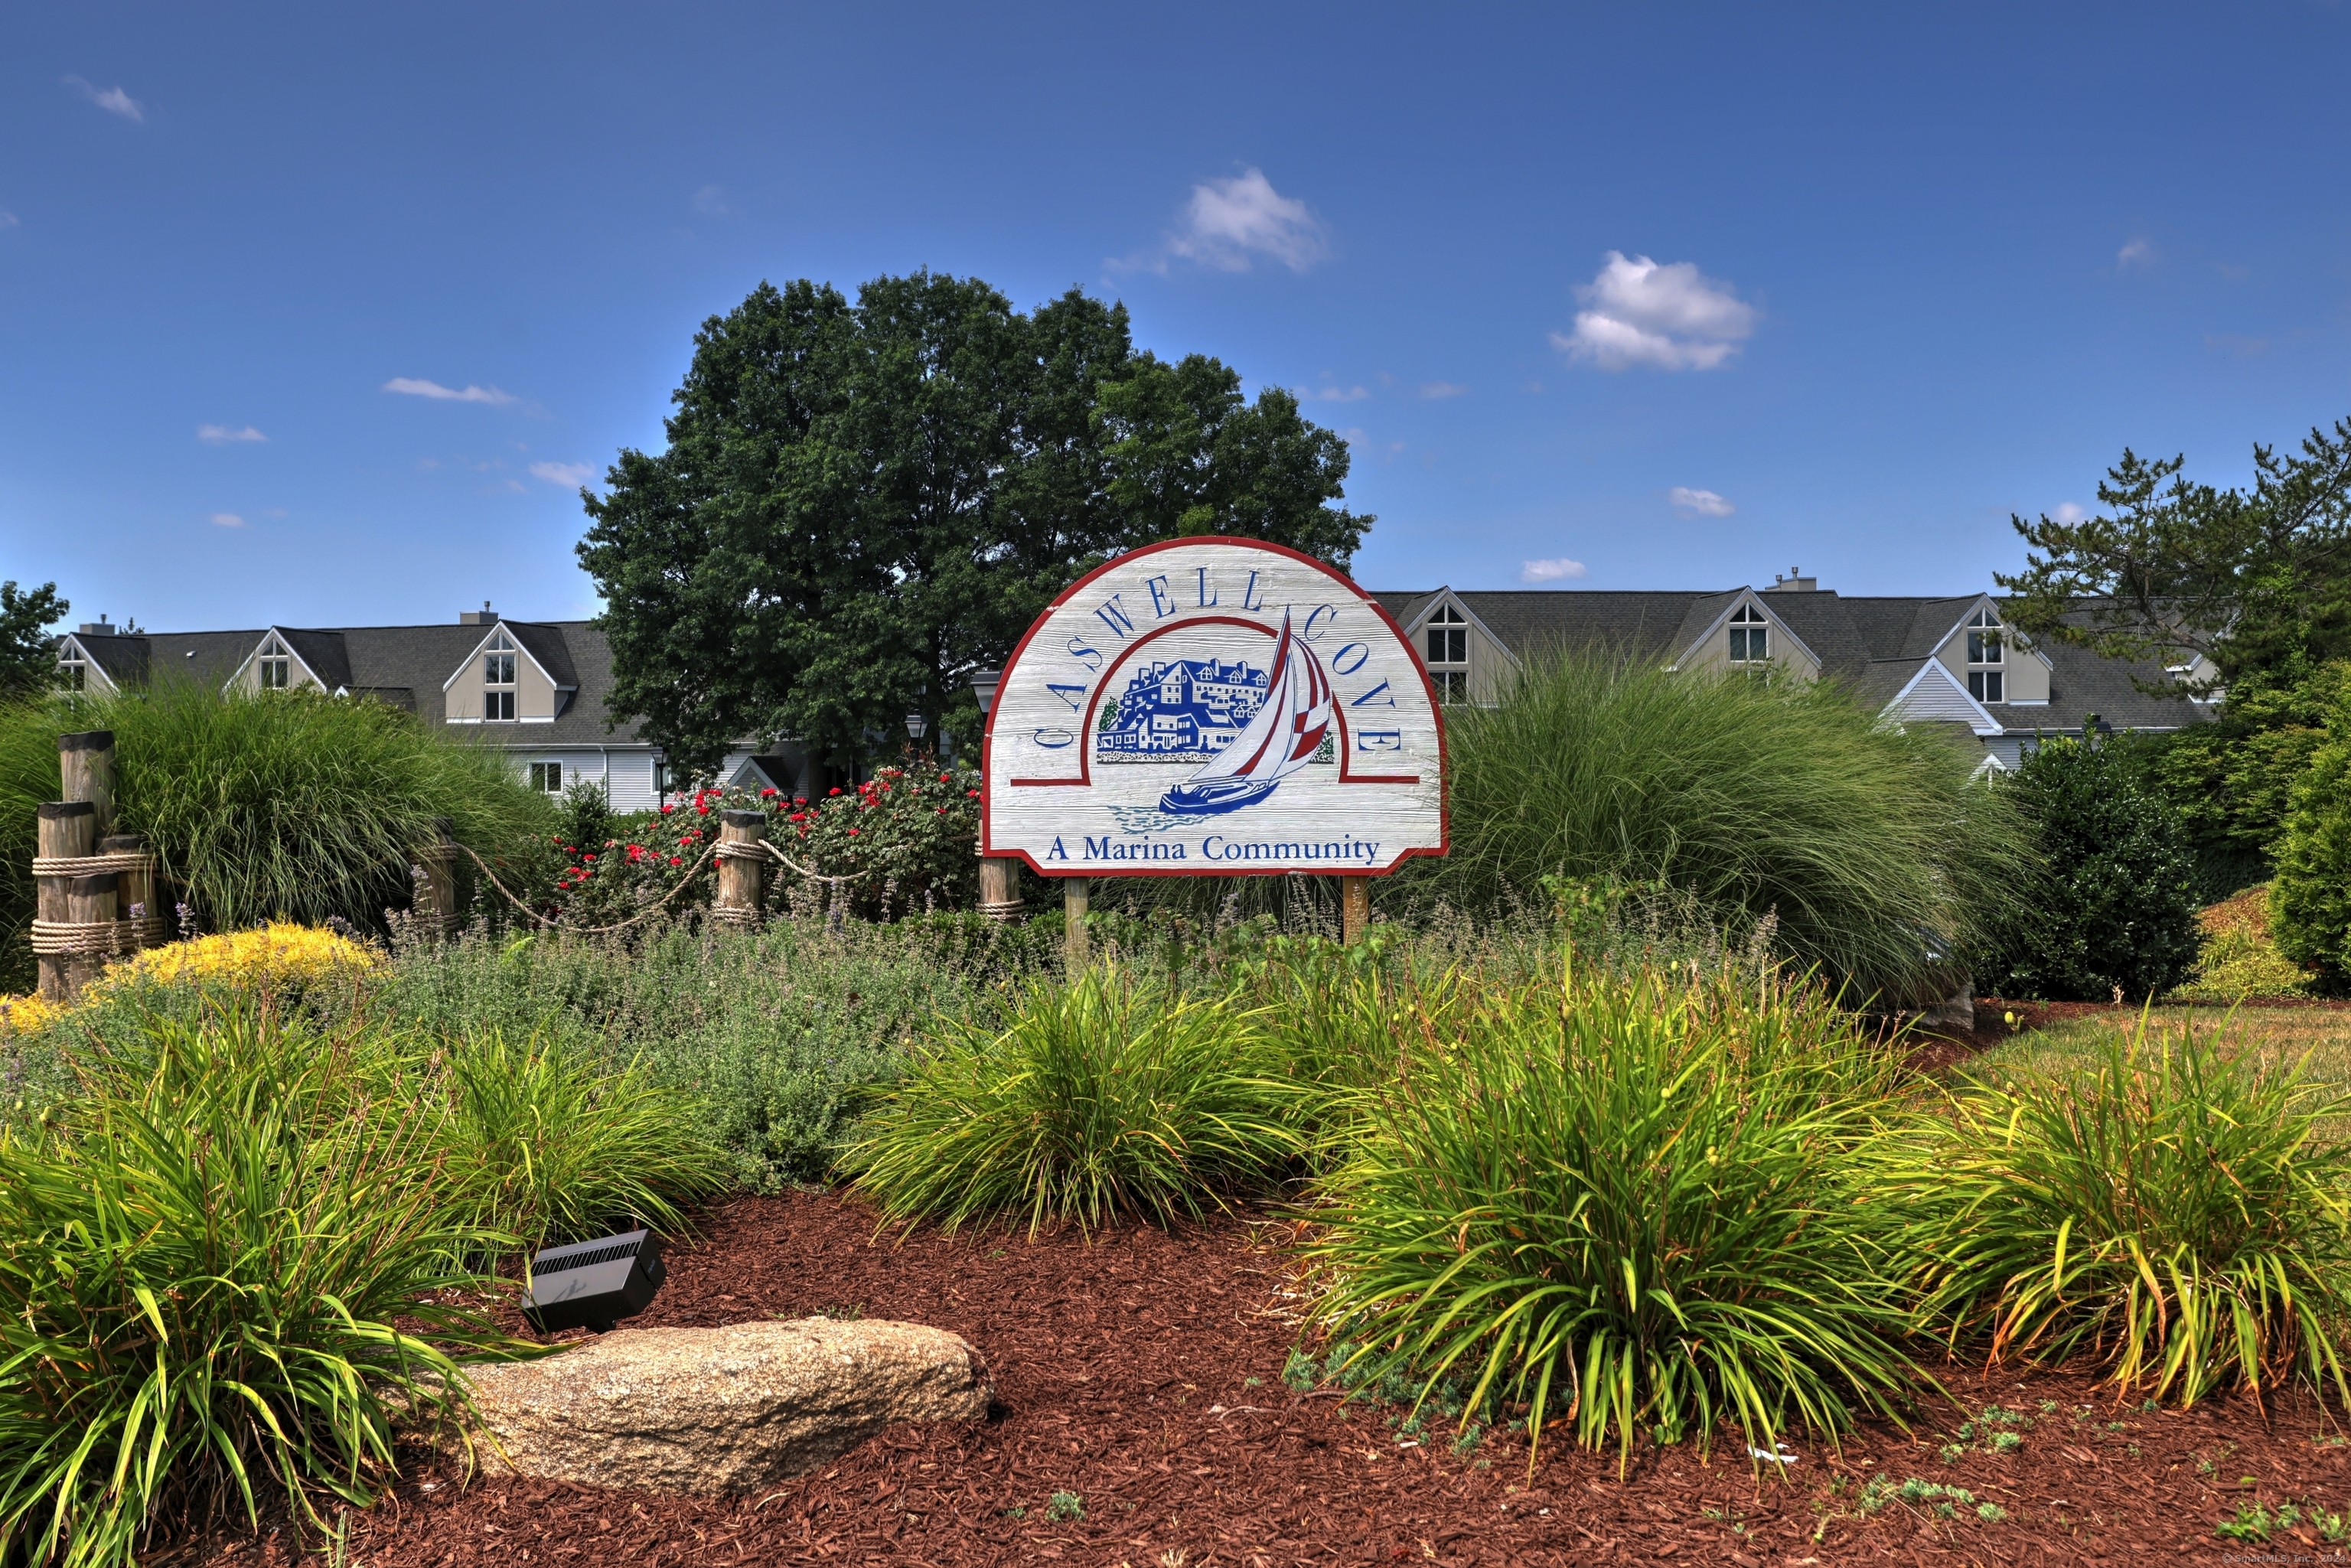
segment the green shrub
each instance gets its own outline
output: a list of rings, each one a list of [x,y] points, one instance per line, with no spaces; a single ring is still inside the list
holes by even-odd
[[[445,737],[386,704],[298,692],[225,696],[183,681],[164,681],[137,696],[52,698],[0,706],[0,989],[28,989],[35,807],[59,795],[57,735],[101,727],[116,733],[118,831],[144,834],[158,852],[167,879],[157,899],[187,902],[207,929],[224,930],[281,915],[315,923],[333,915],[371,925],[385,906],[409,904],[412,850],[431,839],[435,817],[451,818],[456,838],[488,857],[538,859],[552,818],[547,799],[526,789],[501,752]]]
[[[1413,879],[1480,912],[1499,907],[1510,889],[1531,897],[1545,875],[1671,887],[1693,894],[1716,923],[1744,929],[1771,915],[1788,953],[1867,994],[1914,1001],[1947,993],[1956,974],[1938,955],[1971,949],[1989,918],[2013,898],[2029,856],[2022,830],[2004,800],[1970,781],[1978,757],[1926,727],[1891,727],[1835,685],[1668,672],[1650,663],[1593,651],[1533,659],[1491,706],[1447,709],[1452,853],[1443,862],[1416,863]]]
[[[1998,928],[1978,987],[2001,996],[2105,1000],[2118,988],[2127,999],[2141,1000],[2171,988],[2187,975],[2199,949],[2192,862],[2179,817],[2162,798],[2144,786],[2139,763],[2126,747],[2056,737],[2043,742],[1999,787],[2029,818],[2047,871],[2027,901],[2014,906]]]
[[[841,1163],[889,1218],[935,1220],[948,1228],[1026,1212],[1032,1234],[1049,1220],[1071,1219],[1089,1228],[1133,1217],[1165,1222],[1236,1192],[1267,1189],[1304,1145],[1293,1126],[1297,1089],[1285,1076],[1258,1018],[1224,998],[1185,998],[1163,982],[1100,965],[1066,984],[1031,983],[1001,1030],[950,1017],[911,1061],[898,1087],[879,1096]]]
[[[636,1061],[653,1082],[691,1092],[699,1107],[701,1133],[731,1153],[735,1183],[764,1191],[828,1172],[862,1092],[897,1081],[909,1045],[933,1016],[958,1016],[984,1023],[998,1016],[1007,995],[999,983],[1050,964],[1046,934],[961,913],[882,925],[810,915],[777,918],[750,932],[696,923],[653,922],[623,938],[544,932],[513,938],[482,934],[403,948],[381,977],[334,1003],[336,1012],[401,1018],[434,1038],[460,1039],[496,1032],[585,1051],[609,1065]]]
[[[1732,1421],[1767,1449],[1791,1424],[1834,1433],[1861,1410],[1891,1412],[1906,1388],[1905,1311],[1873,1236],[1887,1218],[1869,1203],[1861,1164],[1889,1071],[1814,991],[1648,973],[1534,982],[1493,995],[1474,1015],[1408,1041],[1399,1079],[1363,1096],[1355,1155],[1325,1182],[1318,1258],[1330,1286],[1316,1312],[1335,1335],[1364,1344],[1365,1377],[1409,1375],[1428,1390],[1450,1375],[1473,1385],[1465,1409],[1501,1397],[1529,1404],[1531,1432],[1565,1418],[1583,1445],[1629,1447],[1636,1431],[1706,1443],[1718,1421]]]
[[[374,1096],[367,1063],[309,1041],[250,1033],[235,1039],[171,1033],[159,1040],[149,1074],[99,1075],[67,1123],[33,1135],[0,1134],[0,1561],[129,1567],[146,1528],[164,1511],[257,1517],[256,1486],[280,1488],[296,1516],[316,1521],[313,1488],[364,1507],[392,1468],[392,1420],[430,1418],[463,1403],[464,1381],[452,1355],[518,1353],[478,1312],[450,1303],[498,1287],[465,1270],[459,1260],[507,1244],[440,1200],[434,1109]]]
[[[2309,765],[2294,787],[2283,836],[2273,852],[2276,870],[2272,904],[2280,950],[2292,961],[2320,967],[2333,988],[2351,985],[2351,697],[2338,703],[2325,742],[2314,749]]]
[[[2203,941],[2190,977],[2170,994],[2170,999],[2239,1003],[2252,999],[2307,997],[2314,989],[2314,974],[2285,957],[2273,936],[2271,884],[2261,883],[2201,911],[2198,917]]]
[[[2351,1312],[2351,1151],[2321,1136],[2320,1124],[2347,1106],[2303,1080],[2300,1070],[2226,1059],[2189,1019],[2174,1039],[2149,1040],[2148,1024],[2111,1035],[2085,1070],[1965,1084],[1910,1150],[1917,1246],[1928,1315],[1953,1346],[1980,1346],[1988,1357],[2053,1364],[2081,1357],[2102,1368],[2120,1391],[2177,1397],[2183,1406],[2240,1381],[2257,1393],[2295,1377],[2346,1396],[2338,1346]]]

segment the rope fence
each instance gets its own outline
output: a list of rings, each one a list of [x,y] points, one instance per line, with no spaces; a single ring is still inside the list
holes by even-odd
[[[799,865],[766,839],[740,841],[728,841],[713,843],[663,899],[626,920],[610,925],[583,927],[540,915],[502,883],[487,863],[467,845],[455,843],[481,871],[486,879],[515,909],[541,928],[567,930],[580,935],[607,935],[629,929],[664,909],[690,886],[695,876],[715,859],[756,860],[769,857],[805,879],[839,886],[862,880],[856,875],[826,875]],[[747,918],[753,912],[714,911],[720,917]]]

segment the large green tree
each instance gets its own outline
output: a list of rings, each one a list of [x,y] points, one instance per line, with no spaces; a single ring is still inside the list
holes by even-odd
[[[2181,476],[2185,456],[2149,461],[2128,449],[2098,488],[2101,514],[2075,520],[2011,518],[2031,549],[2024,572],[1996,577],[2013,595],[2008,619],[2027,634],[2090,648],[2107,657],[2176,663],[2201,653],[2217,667],[2219,683],[2293,663],[2311,666],[2351,653],[2351,418],[2326,431],[2314,428],[2296,455],[2256,445],[2249,491],[2189,482]],[[2185,685],[2158,681],[2148,690],[2187,695]]]
[[[742,737],[789,733],[833,758],[870,751],[914,711],[968,733],[977,716],[967,676],[1007,657],[1024,629],[1063,586],[1111,554],[1163,538],[1213,532],[1274,539],[1345,568],[1372,518],[1338,507],[1349,463],[1344,442],[1301,418],[1295,400],[1275,389],[1246,402],[1236,372],[1201,355],[1170,364],[1133,348],[1125,310],[1073,291],[1024,314],[983,281],[922,273],[863,284],[854,304],[827,284],[761,285],[734,311],[704,323],[660,454],[623,450],[601,497],[582,491],[591,522],[578,554],[603,596],[616,675],[610,716],[642,719],[644,734],[680,763],[705,769]]]
[[[0,695],[19,695],[43,689],[57,682],[57,653],[47,627],[63,619],[71,606],[58,594],[54,581],[35,589],[22,591],[14,580],[0,583]]]

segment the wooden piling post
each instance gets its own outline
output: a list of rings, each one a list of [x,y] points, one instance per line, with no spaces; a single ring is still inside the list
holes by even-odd
[[[67,919],[70,924],[87,927],[114,927],[119,910],[119,875],[113,872],[68,878]],[[110,954],[87,951],[66,956],[65,978],[68,998],[77,995],[102,973]]]
[[[115,822],[115,736],[110,730],[97,730],[58,736],[62,800],[89,802],[95,812],[94,841],[112,834]]]
[[[460,922],[456,872],[457,849],[453,837],[451,818],[438,817],[434,820],[435,837],[415,850],[415,862],[418,872],[413,914],[429,934],[444,939],[456,934]]]
[[[768,819],[764,812],[747,810],[726,810],[720,813],[716,887],[712,908],[713,918],[745,928],[756,925],[761,920],[765,879],[766,852],[757,847],[763,839]]]
[[[155,904],[154,863],[143,838],[134,834],[120,834],[101,838],[97,848],[101,854],[135,854],[142,856],[144,864],[118,872],[118,918],[124,925],[121,950],[127,953],[162,944],[165,927]]]
[[[1091,879],[1086,877],[1066,877],[1061,879],[1064,901],[1065,928],[1065,969],[1073,977],[1087,967],[1090,956],[1086,926]]]
[[[37,856],[47,860],[82,858],[90,855],[95,839],[96,808],[89,801],[47,802],[37,806]],[[39,996],[46,1001],[62,1004],[71,999],[70,954],[41,951],[40,932],[36,932]],[[63,926],[69,922],[70,875],[38,875],[37,881],[36,925]]]
[[[1023,910],[1019,880],[1019,862],[1010,857],[983,857],[980,862],[979,908],[984,915],[999,923],[1009,923],[1019,919]]]
[[[1370,878],[1363,876],[1347,876],[1340,879],[1342,897],[1342,933],[1343,945],[1352,946],[1363,940],[1370,923]]]

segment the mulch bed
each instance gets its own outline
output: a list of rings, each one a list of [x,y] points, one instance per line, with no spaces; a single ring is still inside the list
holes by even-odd
[[[1441,1437],[1406,1447],[1382,1409],[1292,1392],[1280,1375],[1297,1338],[1293,1268],[1283,1226],[1236,1217],[1168,1234],[1144,1229],[1098,1235],[876,1238],[872,1213],[841,1194],[732,1200],[705,1216],[705,1239],[670,1252],[670,1281],[642,1324],[705,1324],[850,1311],[944,1326],[969,1337],[995,1370],[999,1409],[981,1427],[894,1427],[825,1470],[758,1498],[711,1502],[456,1473],[427,1456],[412,1456],[407,1479],[350,1529],[347,1563],[388,1568],[888,1563],[956,1568],[1047,1562],[1153,1568],[1334,1563],[2232,1563],[2334,1560],[2338,1549],[2283,1535],[2262,1545],[2217,1538],[2213,1527],[2248,1502],[2294,1500],[2351,1511],[2351,1450],[2311,1399],[2231,1400],[2187,1414],[2123,1408],[2086,1377],[1951,1370],[1944,1379],[1962,1408],[1929,1404],[1911,1434],[1867,1425],[1836,1453],[1805,1445],[1787,1480],[1759,1479],[1738,1450],[1639,1448],[1621,1479],[1615,1459],[1549,1441],[1531,1478],[1523,1443],[1498,1438],[1460,1458]],[[2006,1512],[2000,1522],[1894,1501],[1865,1516],[1856,1500],[1872,1476],[1958,1485]],[[2013,1451],[1940,1456],[1962,1422],[1993,1402],[2031,1419]],[[295,1562],[287,1537],[216,1539],[198,1555],[237,1565]],[[1083,1520],[1049,1519],[1048,1499],[1063,1490],[1083,1499]]]

